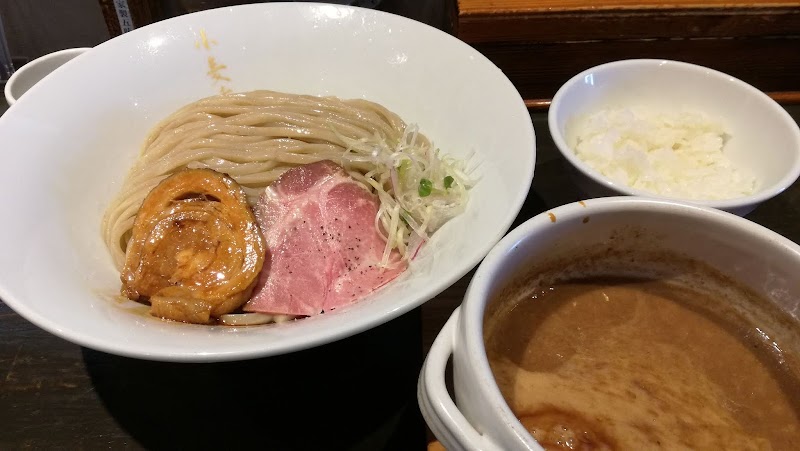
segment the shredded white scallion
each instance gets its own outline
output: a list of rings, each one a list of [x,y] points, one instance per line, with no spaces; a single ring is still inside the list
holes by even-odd
[[[438,229],[450,219],[464,211],[468,200],[468,190],[475,184],[468,175],[467,160],[460,160],[444,155],[419,134],[418,126],[407,125],[399,142],[389,142],[377,134],[371,139],[350,139],[334,131],[347,147],[341,159],[346,168],[349,162],[363,161],[366,156],[376,168],[365,174],[365,180],[374,190],[381,202],[375,221],[377,232],[387,240],[381,264],[388,267],[392,250],[397,249],[405,260],[410,260],[415,256],[420,246]]]

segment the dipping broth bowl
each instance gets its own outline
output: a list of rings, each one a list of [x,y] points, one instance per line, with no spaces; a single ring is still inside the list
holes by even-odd
[[[734,215],[714,209],[664,200],[622,196],[588,200],[562,206],[534,217],[513,230],[496,245],[480,265],[468,289],[462,304],[452,315],[434,342],[421,371],[418,388],[419,405],[427,424],[446,449],[473,450],[537,450],[542,449],[517,418],[504,399],[492,373],[484,344],[484,317],[488,302],[526,269],[551,261],[551,257],[577,255],[593,247],[608,247],[613,241],[615,250],[629,249],[637,252],[643,247],[667,250],[704,264],[742,285],[788,314],[793,322],[800,321],[800,286],[796,282],[800,267],[800,246],[761,226]],[[445,371],[452,356],[455,401],[450,397],[445,384]],[[619,240],[634,224],[636,232],[627,239]]]

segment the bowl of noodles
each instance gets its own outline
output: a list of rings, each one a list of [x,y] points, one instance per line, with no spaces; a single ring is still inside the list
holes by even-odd
[[[334,341],[382,324],[430,300],[473,268],[508,230],[530,189],[535,161],[535,135],[524,103],[511,83],[490,61],[459,40],[421,23],[382,12],[337,5],[297,3],[267,3],[204,11],[160,22],[111,39],[61,67],[31,89],[0,118],[0,130],[5,152],[0,178],[4,219],[0,224],[0,298],[22,316],[51,333],[81,345],[119,355],[166,361],[226,361],[282,354]]]

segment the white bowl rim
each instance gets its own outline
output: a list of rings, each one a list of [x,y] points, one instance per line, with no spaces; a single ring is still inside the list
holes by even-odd
[[[795,254],[800,262],[800,245],[765,227],[734,214],[709,207],[688,204],[671,200],[632,196],[613,196],[569,203],[538,214],[509,232],[487,255],[477,269],[461,305],[457,337],[466,339],[464,344],[455,343],[455,350],[463,346],[469,366],[481,380],[492,381],[471,388],[481,393],[480,398],[490,401],[490,407],[500,414],[500,420],[511,426],[512,431],[519,436],[530,435],[508,406],[493,376],[487,357],[483,337],[483,317],[490,293],[488,289],[509,252],[521,242],[537,234],[539,230],[556,225],[552,223],[549,214],[555,215],[560,223],[565,223],[593,214],[611,213],[623,211],[648,211],[671,212],[679,216],[701,219],[711,223],[739,228],[747,233],[767,239],[777,248],[782,247]]]
[[[535,169],[536,143],[535,129],[529,120],[524,131],[524,141],[530,145],[527,174],[515,197],[508,202],[511,208],[505,218],[499,218],[497,233],[476,250],[474,258],[449,277],[443,279],[425,295],[415,295],[412,302],[401,302],[381,315],[328,329],[312,336],[285,343],[279,348],[272,346],[245,347],[224,351],[187,353],[183,352],[146,352],[136,347],[115,342],[107,342],[102,338],[73,328],[63,329],[59,322],[28,307],[24,299],[13,294],[0,279],[0,299],[18,314],[35,325],[52,334],[76,344],[116,355],[159,361],[178,362],[211,362],[234,361],[278,355],[307,349],[347,338],[383,324],[421,305],[439,294],[475,268],[496,243],[504,236],[515,220],[529,193]],[[322,5],[339,9],[360,11],[361,13],[387,17],[416,29],[423,27],[440,36],[454,46],[460,47],[476,59],[480,59],[495,69],[503,77],[497,80],[515,92],[519,101],[515,107],[518,113],[528,113],[522,98],[516,88],[489,59],[464,42],[443,31],[409,18],[377,10],[352,6],[309,2],[305,3],[266,3],[242,5],[205,10],[165,20],[139,28],[98,45],[95,49],[114,45],[123,40],[131,40],[154,29],[167,26],[170,21],[186,21],[189,16],[216,14],[225,11],[267,8],[283,9],[312,8]],[[32,89],[38,89],[37,83]]]
[[[642,58],[613,61],[589,68],[574,76],[561,86],[552,99],[548,114],[548,128],[559,152],[579,171],[597,183],[625,195],[686,202],[698,205],[727,210],[761,203],[779,194],[792,185],[800,176],[800,127],[783,107],[762,91],[739,79],[723,72],[700,65],[675,60]],[[687,199],[665,196],[655,193],[630,187],[611,180],[578,158],[565,140],[558,126],[557,117],[562,99],[572,87],[591,73],[619,67],[658,66],[669,65],[683,68],[687,70],[706,73],[732,84],[748,92],[770,105],[790,128],[796,145],[797,154],[792,165],[781,179],[751,195],[729,199],[719,200]]]

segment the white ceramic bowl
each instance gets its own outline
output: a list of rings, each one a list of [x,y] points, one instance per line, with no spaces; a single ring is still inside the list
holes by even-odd
[[[507,406],[493,378],[484,348],[483,335],[484,310],[490,297],[520,271],[521,265],[532,266],[558,256],[582,253],[586,249],[599,244],[608,245],[613,233],[635,225],[642,233],[624,243],[627,249],[666,249],[705,262],[779,306],[800,322],[800,287],[797,283],[797,275],[800,271],[800,246],[769,230],[740,217],[714,209],[669,201],[634,197],[609,197],[565,205],[532,218],[512,231],[497,244],[480,265],[469,287],[462,305],[453,314],[436,339],[422,368],[418,393],[421,411],[432,431],[447,449],[470,450],[506,450],[541,449]],[[445,386],[445,367],[451,355],[453,359],[455,402],[450,398]],[[617,250],[623,250],[617,238]]]
[[[529,115],[519,94],[501,71],[475,50],[443,32],[411,20],[372,10],[325,4],[267,3],[213,10],[182,16],[129,32],[91,50],[32,87],[0,120],[3,162],[0,166],[0,204],[4,205],[0,229],[0,297],[17,312],[40,327],[78,344],[112,353],[158,360],[191,361],[233,360],[289,352],[336,340],[379,325],[429,300],[474,267],[507,230],[520,209],[531,184],[535,160],[535,138]],[[128,309],[137,305],[108,300],[120,287],[119,277],[99,236],[102,212],[119,187],[150,127],[182,105],[219,92],[220,86],[207,76],[209,56],[226,65],[227,87],[239,91],[262,89],[375,100],[417,125],[445,152],[464,158],[474,150],[480,179],[471,196],[467,211],[437,232],[401,280],[397,280],[361,302],[335,312],[285,324],[242,328],[212,327],[165,322]],[[210,49],[199,46],[201,30],[208,35]]]
[[[756,192],[749,196],[726,200],[684,200],[700,205],[721,209],[741,215],[748,213],[760,203],[778,194],[791,185],[800,175],[800,128],[787,112],[767,95],[739,79],[705,67],[675,61],[647,59],[611,62],[588,69],[570,79],[557,92],[550,107],[548,118],[550,132],[556,145],[574,170],[575,181],[585,194],[591,197],[615,195],[662,196],[629,187],[613,181],[588,165],[576,156],[573,149],[576,139],[572,126],[575,119],[606,108],[642,105],[667,111],[683,107],[702,112],[721,119],[732,136],[723,149],[735,165],[751,171],[757,180]]]
[[[26,92],[33,86],[55,70],[69,61],[89,50],[88,48],[70,48],[47,54],[27,63],[14,72],[5,84],[4,93],[8,105],[12,105]]]

